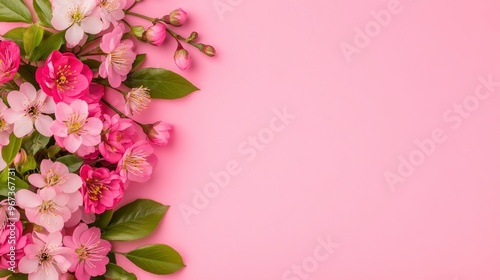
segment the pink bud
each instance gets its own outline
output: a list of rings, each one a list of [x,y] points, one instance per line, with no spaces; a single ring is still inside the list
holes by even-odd
[[[179,27],[183,25],[187,19],[188,16],[186,12],[180,8],[175,10],[170,13],[168,23],[174,26]]]
[[[170,137],[170,132],[173,128],[168,124],[162,121],[160,121],[153,124],[145,126],[144,129],[150,141],[155,144],[161,146],[168,144]]]
[[[162,23],[158,23],[148,28],[143,35],[143,40],[153,45],[158,46],[162,45],[165,40],[167,36],[166,26]]]
[[[181,70],[185,70],[189,68],[190,66],[192,61],[190,56],[188,52],[184,49],[182,48],[178,48],[175,53],[174,55],[174,59],[175,63]]]

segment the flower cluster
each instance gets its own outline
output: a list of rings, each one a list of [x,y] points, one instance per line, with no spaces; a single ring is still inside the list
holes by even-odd
[[[162,17],[154,18],[130,11],[139,1],[128,7],[126,0],[39,0],[34,10],[39,22],[33,21],[29,10],[20,0],[16,10],[24,16],[0,15],[0,22],[15,21],[27,23],[6,33],[0,44],[0,90],[2,97],[0,104],[0,245],[0,272],[28,275],[28,279],[89,279],[102,275],[107,279],[135,279],[133,274],[117,266],[115,254],[131,255],[143,253],[145,260],[149,255],[175,255],[176,264],[163,265],[161,259],[155,259],[156,266],[146,261],[131,259],[136,265],[152,273],[163,274],[172,273],[184,266],[180,257],[171,247],[160,244],[148,245],[127,253],[118,253],[113,250],[111,241],[127,241],[139,239],[151,233],[160,221],[168,207],[152,200],[139,199],[116,210],[130,184],[148,182],[158,161],[152,147],[165,145],[169,142],[172,126],[162,120],[146,125],[132,118],[148,108],[153,99],[173,99],[185,96],[197,90],[195,86],[178,74],[162,68],[145,68],[140,66],[147,56],[136,51],[138,44],[144,43],[159,47],[170,38],[177,44],[173,62],[183,71],[191,65],[191,57],[182,44],[189,44],[209,56],[215,55],[214,47],[196,42],[198,35],[194,31],[186,38],[176,33],[173,28],[181,27],[187,19],[187,13],[179,8]],[[149,26],[131,26],[127,17],[134,17],[150,22]],[[143,218],[144,211],[156,212],[155,218]],[[25,34],[19,39],[15,34]],[[121,94],[122,100],[115,99]]]

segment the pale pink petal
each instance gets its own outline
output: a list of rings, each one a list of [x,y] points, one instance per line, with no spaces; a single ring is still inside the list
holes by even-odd
[[[28,101],[30,101],[30,102],[35,100],[37,96],[37,93],[35,88],[32,84],[25,82],[27,83],[22,83],[20,86],[20,92],[24,93],[24,94]]]
[[[30,274],[36,271],[38,267],[38,258],[33,258],[31,259],[26,256],[19,261],[18,268],[20,272],[26,274]],[[33,245],[27,245],[25,248],[29,246],[35,246]]]
[[[80,42],[84,35],[84,32],[81,26],[77,24],[73,24],[66,32],[65,36],[66,40],[70,45],[75,46]]]
[[[84,18],[81,22],[81,28],[82,28],[84,32],[91,34],[96,34],[102,31],[103,26],[101,21],[96,17],[86,17],[88,18]]]
[[[12,124],[16,122],[19,119],[24,116],[24,112],[22,111],[15,111],[12,109],[8,109],[4,114],[4,118],[8,123]],[[23,108],[22,110],[24,110]]]
[[[41,134],[47,137],[49,137],[53,134],[50,128],[51,125],[53,121],[49,116],[45,115],[39,115],[35,121],[35,126],[37,131]]]
[[[45,177],[40,174],[31,174],[30,176],[29,174],[28,180],[32,185],[38,188],[42,188],[46,186],[45,179]]]
[[[19,138],[23,137],[27,135],[33,131],[33,123],[31,119],[27,116],[23,116],[17,120],[14,124],[14,129],[13,131],[15,135]]]
[[[45,100],[45,104],[41,112],[47,114],[51,114],[55,113],[56,103],[55,105],[54,99],[50,96],[46,96]],[[42,90],[41,92],[45,95],[45,92],[44,94]]]
[[[12,110],[17,111],[23,111],[25,107],[24,105],[26,101],[25,102],[26,98],[25,96],[22,92],[18,91],[11,91],[7,96],[7,100]]]
[[[81,177],[75,174],[68,174],[66,180],[62,186],[62,188],[63,192],[68,193],[72,193],[78,190],[79,190],[82,185],[82,181]]]
[[[73,111],[71,107],[65,103],[61,102],[59,102],[56,107],[55,113],[57,121],[63,121],[61,122],[67,121],[67,120],[73,113]]]
[[[42,200],[37,194],[27,190],[22,189],[17,191],[16,195],[17,201],[16,200],[18,206],[24,209],[29,208],[33,208],[37,207],[42,204]]]
[[[60,30],[64,30],[68,28],[71,24],[72,23],[69,18],[64,11],[60,11],[59,9],[55,9],[53,15],[53,19],[52,17],[51,23],[54,27],[55,29]]]
[[[69,152],[73,153],[81,146],[82,142],[82,137],[78,135],[73,134],[69,134],[64,140],[64,146]]]

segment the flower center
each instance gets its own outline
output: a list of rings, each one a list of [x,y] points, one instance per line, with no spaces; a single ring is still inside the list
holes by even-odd
[[[27,115],[31,117],[36,116],[37,116],[39,112],[38,113],[38,108],[34,106],[32,106],[28,108]]]
[[[52,202],[54,201],[44,201],[41,206],[40,205],[39,212],[42,214],[52,214],[56,209],[57,211],[57,206]]]
[[[62,178],[59,174],[55,173],[51,168],[47,174],[45,179],[45,183],[49,186],[54,186],[60,183]]]
[[[5,121],[5,119],[1,118],[0,119],[0,132],[2,132],[8,130],[10,128],[10,124]]]
[[[71,16],[71,20],[75,23],[79,23],[84,19],[84,15],[81,11],[77,9],[77,10],[74,11]]]
[[[132,173],[139,176],[144,173],[144,171],[148,164],[146,157],[147,157],[145,154],[141,153],[136,153],[138,154],[127,156],[123,164],[123,168]]]
[[[102,194],[103,190],[107,190],[110,189],[103,184],[104,183],[99,182],[95,179],[88,178],[87,181],[88,197],[93,201],[98,201],[103,196]]]
[[[120,4],[119,1],[113,0],[101,0],[99,6],[103,8],[109,13],[113,12],[114,11],[119,9],[120,8]]]
[[[68,130],[68,134],[76,134],[80,133],[82,129],[86,123],[86,119],[85,119],[81,116],[77,114],[75,114],[71,116],[66,123],[67,128]]]
[[[70,65],[65,65],[63,66],[59,65],[57,70],[56,77],[57,77],[55,83],[56,81],[57,88],[61,91],[73,90],[74,88],[73,84],[76,82],[76,77],[70,77],[76,73],[76,70],[72,70]]]
[[[53,258],[52,255],[51,256],[46,248],[45,248],[41,250],[37,256],[39,265],[42,265],[48,263],[46,262],[51,262]]]
[[[77,254],[80,260],[81,259],[86,259],[88,255],[88,254],[86,246],[82,245],[75,250],[75,251]]]

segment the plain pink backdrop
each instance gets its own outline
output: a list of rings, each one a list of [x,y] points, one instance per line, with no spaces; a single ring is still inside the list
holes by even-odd
[[[500,171],[500,96],[496,93],[482,103],[456,131],[443,118],[443,113],[473,94],[480,76],[491,76],[500,81],[500,3],[492,0],[462,1],[401,0],[402,11],[348,63],[340,48],[343,42],[354,44],[355,28],[362,28],[373,19],[371,12],[385,9],[391,0],[270,1],[228,0],[144,0],[136,8],[153,16],[161,16],[180,6],[190,14],[190,22],[178,32],[186,35],[194,29],[201,34],[200,40],[214,45],[219,53],[211,59],[191,49],[194,60],[192,68],[181,73],[203,90],[181,100],[154,102],[150,110],[139,118],[145,121],[165,120],[176,126],[171,145],[156,150],[160,158],[155,177],[145,185],[131,185],[123,203],[140,197],[156,199],[171,206],[165,220],[154,234],[142,240],[118,245],[119,251],[127,251],[143,244],[161,242],[169,244],[181,252],[187,265],[181,272],[168,276],[155,276],[141,271],[122,257],[118,261],[141,279],[193,280],[198,279],[282,280],[285,272],[314,254],[318,238],[330,237],[341,245],[307,277],[313,280],[447,280],[500,280]],[[400,155],[406,157],[416,149],[415,140],[428,137],[435,128],[442,128],[448,137],[424,163],[392,192],[383,175],[397,170]],[[181,205],[191,205],[196,192],[212,181],[208,173],[223,170],[232,159],[240,164],[242,172],[187,223],[181,212]],[[267,127],[276,110],[285,108],[296,117],[250,161],[237,148]],[[176,45],[171,39],[163,48],[141,47],[139,51],[148,53],[147,66],[176,69],[171,58]],[[214,7],[215,1],[232,7],[221,16]]]

